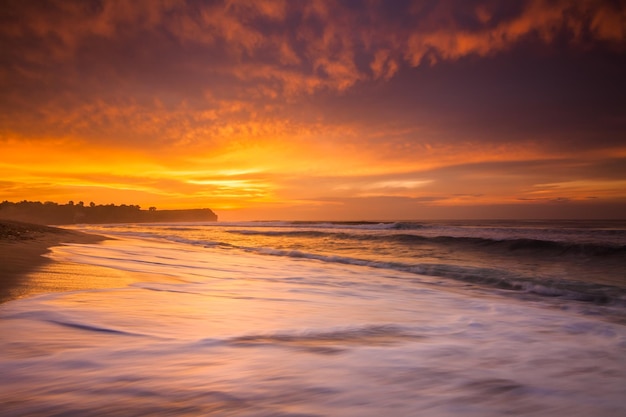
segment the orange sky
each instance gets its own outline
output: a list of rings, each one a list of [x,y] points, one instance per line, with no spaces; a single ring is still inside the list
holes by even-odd
[[[7,2],[0,20],[0,200],[77,201],[155,206],[159,208],[210,207],[224,220],[261,219],[373,220],[437,218],[622,218],[626,210],[626,9],[620,2],[608,1],[369,1],[78,1]]]

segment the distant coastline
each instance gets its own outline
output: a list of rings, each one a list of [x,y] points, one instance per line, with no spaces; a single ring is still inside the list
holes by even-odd
[[[82,202],[76,204],[71,201],[66,204],[60,204],[52,202],[24,201],[16,203],[5,201],[0,204],[0,219],[51,225],[86,224],[119,223],[146,223],[169,222],[190,222],[217,221],[217,216],[210,208],[170,210],[157,210],[156,207],[151,207],[147,210],[141,209],[140,205],[116,205],[112,204],[104,205],[97,205],[93,203],[86,205]]]

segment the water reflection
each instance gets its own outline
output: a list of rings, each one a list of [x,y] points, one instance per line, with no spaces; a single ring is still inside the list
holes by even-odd
[[[2,415],[108,415],[325,416],[434,415],[438,416],[567,415],[578,416],[623,414],[626,409],[622,394],[626,381],[626,328],[569,311],[558,311],[492,294],[467,293],[428,282],[414,282],[416,275],[397,272],[391,281],[388,271],[347,265],[329,265],[311,261],[228,253],[165,243],[128,240],[90,246],[69,246],[57,249],[54,258],[99,264],[161,277],[148,282],[134,272],[125,273],[135,282],[125,287],[55,294],[5,304],[0,311],[0,375]],[[95,270],[73,264],[73,277],[88,276]]]

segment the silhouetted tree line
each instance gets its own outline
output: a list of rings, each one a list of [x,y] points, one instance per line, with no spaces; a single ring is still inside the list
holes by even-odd
[[[86,205],[81,201],[77,203],[70,201],[66,204],[60,204],[53,202],[34,202],[25,200],[17,203],[6,201],[0,203],[0,218],[34,223],[55,225],[89,223],[133,223],[156,222],[209,221],[217,221],[217,216],[211,209],[157,210],[156,207],[151,207],[147,210],[142,210],[139,205],[116,205],[112,204],[104,205],[97,205],[92,202]]]

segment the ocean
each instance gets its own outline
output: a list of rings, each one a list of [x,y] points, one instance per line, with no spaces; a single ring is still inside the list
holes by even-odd
[[[91,275],[107,270],[126,271],[150,278],[125,287],[46,294],[0,304],[0,416],[104,416],[341,416],[626,416],[626,221],[451,221],[429,222],[276,222],[83,225],[75,229],[113,237],[99,244],[57,246],[49,256],[59,262],[47,266],[40,274],[81,273],[80,265],[90,266]]]

